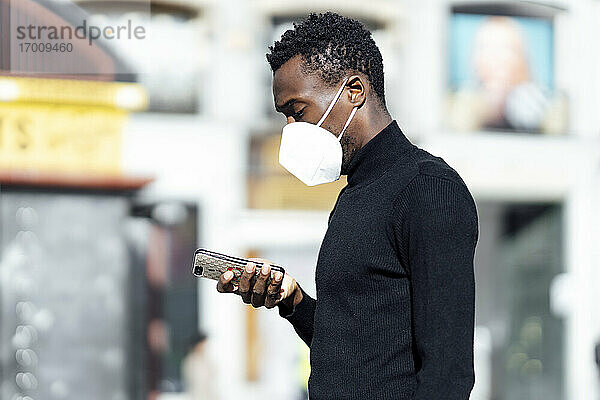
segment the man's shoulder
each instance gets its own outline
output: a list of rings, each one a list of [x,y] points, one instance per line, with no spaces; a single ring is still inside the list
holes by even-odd
[[[447,163],[443,158],[435,156],[417,146],[411,157],[411,163],[412,177],[410,181],[404,188],[400,196],[406,200],[410,199],[409,203],[415,203],[423,206],[431,201],[430,197],[434,197],[443,196],[447,197],[451,194],[469,202],[473,202],[472,196],[467,186],[458,172]]]
[[[460,186],[466,187],[466,184],[456,170],[449,165],[445,160],[440,157],[435,156],[422,149],[418,148],[414,158],[418,177],[422,178],[421,181],[428,182],[438,180],[446,180]]]
[[[413,179],[427,177],[423,180],[435,180],[435,178],[447,180],[455,183],[464,187],[464,182],[456,170],[451,167],[443,158],[435,156],[423,149],[415,145],[412,145],[412,151],[399,157],[397,161],[392,168],[394,175],[401,175],[409,180]]]

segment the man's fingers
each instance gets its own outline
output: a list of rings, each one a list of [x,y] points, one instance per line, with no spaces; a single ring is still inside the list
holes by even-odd
[[[282,281],[283,274],[280,272],[276,272],[272,280],[269,284],[267,290],[267,294],[265,300],[265,307],[269,309],[274,307],[280,299],[280,293]]]
[[[270,275],[270,264],[264,263],[254,285],[252,292],[251,300],[251,304],[256,308],[264,305],[266,294],[266,290],[268,282]]]
[[[239,286],[238,294],[240,294],[244,303],[249,304],[251,303],[252,292],[251,290],[253,286],[254,282],[255,270],[255,263],[249,262],[246,266],[242,275],[240,279]]]
[[[286,274],[283,278],[281,287],[283,290],[281,293],[281,299],[282,299],[289,297],[293,293],[296,287],[296,283],[294,279],[290,275]]]
[[[232,293],[237,289],[231,281],[233,279],[234,275],[232,271],[227,271],[221,275],[218,282],[217,283],[217,290],[222,293]]]

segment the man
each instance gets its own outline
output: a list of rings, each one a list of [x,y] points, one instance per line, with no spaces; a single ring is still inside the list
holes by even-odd
[[[271,308],[277,305],[281,316],[287,319],[311,350],[310,398],[314,400],[337,399],[408,399],[431,400],[468,399],[474,382],[473,361],[474,301],[473,257],[478,234],[476,207],[470,193],[458,174],[441,159],[433,156],[410,143],[386,109],[382,57],[369,32],[359,22],[331,13],[310,16],[275,43],[267,57],[273,71],[273,91],[276,109],[287,117],[279,161],[308,185],[336,180],[340,173],[347,175],[348,183],[342,190],[330,215],[328,229],[321,246],[316,269],[317,298],[310,297],[288,274],[283,280],[278,272],[270,282],[268,264],[254,279],[254,265],[249,264],[237,288],[231,282],[231,271],[222,275],[217,287],[218,291],[239,293],[245,303]]]

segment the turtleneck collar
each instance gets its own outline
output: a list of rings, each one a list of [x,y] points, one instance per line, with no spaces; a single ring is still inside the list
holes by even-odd
[[[346,189],[349,189],[367,184],[373,181],[382,175],[388,168],[396,163],[403,154],[415,147],[406,137],[401,130],[395,120],[394,120],[361,148],[359,149],[351,160],[346,170],[348,184]]]

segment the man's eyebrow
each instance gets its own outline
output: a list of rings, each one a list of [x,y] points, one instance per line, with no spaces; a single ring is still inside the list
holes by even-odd
[[[280,112],[293,104],[298,100],[294,98],[289,100],[286,103],[280,106],[278,105],[275,106],[276,111]]]

